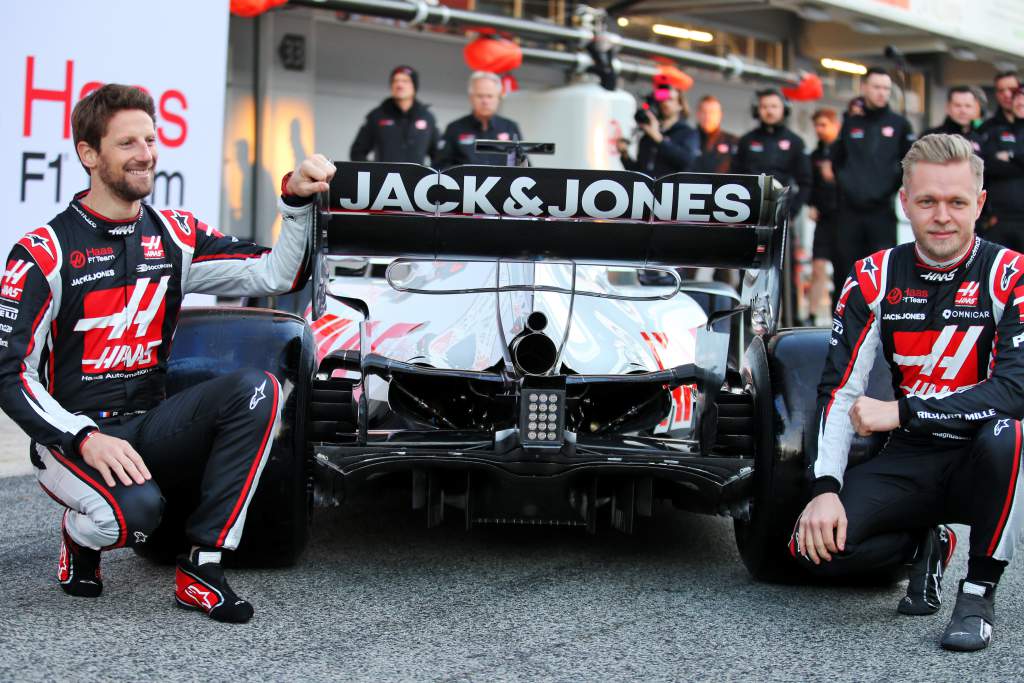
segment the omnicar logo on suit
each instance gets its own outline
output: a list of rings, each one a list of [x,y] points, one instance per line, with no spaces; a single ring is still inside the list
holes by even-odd
[[[732,223],[757,222],[760,210],[760,190],[757,176],[714,176],[695,174],[675,174],[655,180],[639,173],[578,171],[462,166],[440,173],[422,166],[400,171],[375,170],[352,164],[354,172],[339,173],[331,186],[332,211],[345,212],[441,214],[471,216],[495,216],[550,219],[573,219]]]

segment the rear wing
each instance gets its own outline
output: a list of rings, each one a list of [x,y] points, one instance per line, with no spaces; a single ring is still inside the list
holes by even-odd
[[[559,261],[618,266],[702,266],[764,271],[780,268],[785,231],[785,188],[768,175],[678,173],[656,179],[634,172],[461,165],[442,172],[413,163],[339,162],[329,192],[319,196],[320,214],[314,237],[319,289],[326,286],[324,255],[412,257],[433,259]]]
[[[459,166],[443,172],[411,163],[340,162],[328,195],[321,198],[324,247],[328,254],[456,259],[572,260],[580,263],[637,266],[701,266],[751,269],[766,267],[776,225],[774,208],[783,191],[770,176],[678,173],[655,180],[641,173],[483,166]]]

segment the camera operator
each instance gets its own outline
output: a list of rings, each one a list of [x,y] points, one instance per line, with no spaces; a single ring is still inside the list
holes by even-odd
[[[639,130],[644,133],[638,144],[637,159],[631,159],[628,153],[629,140],[623,139],[618,140],[618,148],[623,166],[626,170],[638,171],[656,178],[672,173],[690,170],[699,154],[699,137],[695,129],[685,122],[689,115],[689,109],[683,93],[669,84],[660,76],[654,76],[655,89],[652,97],[645,100],[646,107],[639,107],[635,116]],[[660,116],[656,117],[652,110],[655,104]]]

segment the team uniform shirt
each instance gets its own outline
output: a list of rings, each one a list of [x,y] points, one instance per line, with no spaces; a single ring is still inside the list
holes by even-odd
[[[1009,122],[1000,112],[984,123],[981,130],[984,136],[981,155],[985,163],[985,187],[987,191],[986,211],[998,219],[1019,221],[1024,218],[1024,121]],[[1008,156],[1007,160],[997,158],[999,152],[1004,152]]]
[[[839,187],[842,204],[853,208],[876,208],[890,205],[894,196],[902,184],[902,172],[901,161],[914,141],[914,134],[909,121],[886,106],[880,109],[867,109],[863,115],[850,115],[845,118],[839,135],[832,147],[833,166]]]
[[[836,183],[825,180],[821,170],[824,163],[831,161],[831,147],[820,140],[816,147],[809,155],[812,169],[812,185],[809,195],[808,204],[816,208],[823,216],[833,214],[838,210],[838,189]]]
[[[506,165],[506,154],[477,152],[474,145],[478,139],[507,141],[523,139],[519,127],[514,121],[498,116],[493,116],[488,122],[486,129],[479,119],[470,114],[452,122],[446,127],[441,142],[436,166],[442,170],[455,166],[467,164],[501,166]]]
[[[300,207],[281,201],[282,229],[273,250],[223,234],[184,210],[158,210],[143,204],[136,219],[112,222],[80,203],[81,193],[48,224],[30,231],[12,247],[0,287],[0,406],[36,443],[61,449],[65,454],[77,456],[77,441],[96,428],[94,418],[149,410],[163,400],[167,361],[183,296],[190,292],[235,296],[278,294],[301,289],[310,271],[313,205],[303,199]]]
[[[894,391],[899,403],[900,427],[890,436],[914,444],[969,444],[980,426],[998,417],[1019,418],[1024,414],[1024,286],[1024,256],[976,237],[973,246],[959,262],[945,268],[932,267],[920,259],[913,242],[879,252],[857,262],[838,296],[829,351],[818,393],[818,453],[814,465],[815,493],[840,490],[854,431],[848,411],[863,392],[879,347],[892,372]]]
[[[425,160],[430,163],[434,162],[439,142],[439,135],[434,117],[427,107],[415,99],[409,110],[403,111],[397,106],[392,98],[388,98],[368,114],[350,149],[350,160],[355,161],[365,161],[371,152],[377,162],[407,162],[423,164]]]
[[[731,168],[733,173],[756,174],[765,173],[771,175],[790,189],[790,215],[796,215],[806,202],[811,189],[811,169],[803,140],[784,125],[770,126],[763,124],[740,138]]]
[[[699,127],[700,149],[700,155],[695,160],[692,170],[696,172],[709,173],[728,173],[731,167],[733,154],[737,151],[738,138],[734,135],[724,131],[720,128],[712,133],[708,133]]]
[[[926,130],[922,133],[922,137],[931,134],[940,134],[959,135],[969,141],[976,154],[981,155],[982,145],[985,138],[984,134],[977,128],[970,126],[964,128],[947,116],[941,125]]]

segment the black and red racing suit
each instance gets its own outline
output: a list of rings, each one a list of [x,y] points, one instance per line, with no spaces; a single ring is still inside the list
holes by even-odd
[[[906,532],[948,522],[971,524],[971,555],[1009,561],[1024,520],[1020,475],[1024,380],[1024,256],[976,237],[972,247],[957,263],[943,267],[930,266],[911,243],[876,253],[857,262],[838,297],[829,352],[818,393],[818,452],[813,467],[815,495],[830,491],[839,493],[849,520],[847,551],[817,569],[823,572],[861,571],[901,561],[914,548],[913,535]],[[849,410],[863,392],[879,347],[890,368],[901,421],[877,456],[846,471],[853,430]]]
[[[189,390],[165,402],[165,375],[170,347],[183,297],[191,292],[236,296],[281,294],[301,287],[307,278],[311,251],[312,203],[280,203],[283,220],[279,239],[273,250],[220,233],[184,210],[156,210],[144,203],[135,219],[115,222],[97,214],[80,202],[82,193],[47,225],[29,231],[11,250],[0,286],[0,406],[33,440],[33,458],[42,487],[70,510],[66,525],[75,541],[89,547],[112,547],[144,539],[159,518],[161,487],[177,483],[183,470],[191,470],[205,497],[189,526],[194,542],[231,548],[237,545],[247,506],[268,453],[279,408],[277,380],[262,371],[244,372],[215,386]],[[79,444],[96,429],[129,439],[154,473],[154,485],[109,487],[80,457]],[[248,413],[241,419],[231,419],[238,410]],[[201,450],[199,462],[189,459]]]

